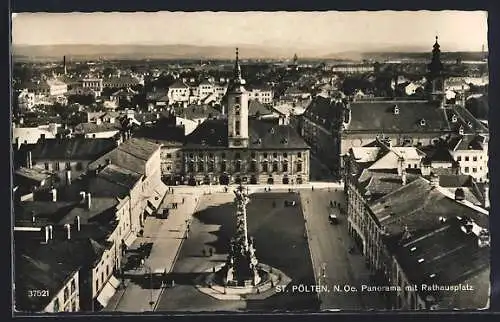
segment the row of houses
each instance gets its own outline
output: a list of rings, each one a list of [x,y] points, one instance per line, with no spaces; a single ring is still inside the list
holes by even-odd
[[[386,143],[378,141],[371,147],[352,147],[345,159],[345,189],[348,199],[348,222],[349,232],[361,250],[371,271],[374,285],[378,285],[390,309],[471,309],[484,308],[489,305],[489,247],[490,243],[489,224],[489,184],[477,182],[473,177],[445,169],[450,161],[429,158],[419,149],[412,147],[390,147]],[[384,286],[391,285],[395,290],[383,290]],[[463,287],[459,290],[450,291],[449,287]]]
[[[16,267],[15,282],[15,307],[18,312],[53,312],[96,311],[105,306],[120,284],[118,277],[124,260],[124,249],[131,245],[141,230],[148,215],[152,214],[159,206],[167,188],[161,181],[160,164],[160,146],[148,141],[132,138],[118,145],[104,139],[73,139],[55,144],[43,142],[33,149],[26,147],[22,154],[27,159],[15,173],[15,226],[14,231]]]

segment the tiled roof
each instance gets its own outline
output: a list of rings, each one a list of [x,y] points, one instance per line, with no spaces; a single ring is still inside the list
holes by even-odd
[[[42,259],[33,258],[25,254],[16,254],[15,259],[15,266],[16,270],[15,279],[15,310],[22,312],[41,312],[50,302],[55,294],[57,294],[73,275],[79,270],[78,266],[64,260],[59,262],[55,261],[50,258]],[[31,290],[47,290],[50,296],[29,296]]]
[[[107,153],[95,161],[88,165],[89,169],[96,169],[107,164],[108,161],[118,166],[135,172],[141,174],[145,174],[145,167],[146,163],[151,157],[161,146],[150,141],[137,138],[132,138],[127,140],[111,151]]]
[[[370,200],[374,201],[383,196],[395,191],[403,186],[402,180],[401,176],[397,174],[396,170],[363,170],[359,178],[359,187],[362,193],[371,198]],[[418,175],[411,173],[407,173],[407,184],[418,178]]]
[[[134,135],[136,138],[140,138],[158,144],[162,144],[168,146],[174,145],[175,146],[182,145],[184,141],[185,133],[184,127],[168,125],[165,125],[160,122],[152,126],[145,127],[147,126],[142,127],[135,132]]]
[[[452,137],[449,142],[449,148],[454,151],[461,150],[484,150],[484,145],[487,141],[485,137],[480,135],[472,134],[464,134],[466,135],[456,136]]]
[[[175,107],[175,112],[178,117],[180,117],[191,120],[198,119],[205,119],[216,118],[220,116],[221,112],[213,107],[209,105],[190,105],[185,108],[181,106]]]
[[[117,166],[113,164],[108,165],[98,173],[98,178],[102,178],[111,182],[127,188],[130,190],[134,187],[137,182],[143,176],[137,173]]]
[[[447,120],[444,110],[433,104],[426,102],[392,101],[394,102],[355,102],[350,104],[351,114],[351,119],[346,131],[388,132],[400,132],[404,133],[413,132],[431,132],[450,131],[450,127]],[[394,114],[394,107],[397,105],[399,109],[399,114]],[[426,125],[420,124],[423,119]]]
[[[55,202],[49,201],[26,201],[15,207],[14,212],[16,225],[35,227],[39,227],[48,224],[54,224],[58,222],[72,210],[77,204],[77,202],[69,201],[59,201]],[[35,223],[32,222],[32,215],[35,214]]]
[[[379,147],[353,147],[352,149],[351,147],[352,154],[356,162],[361,163],[369,162],[373,162],[377,160],[381,148]]]
[[[446,196],[439,188],[434,187],[426,180],[422,178],[418,178],[412,182],[385,196],[380,199],[371,207],[374,214],[385,228],[389,236],[400,236],[403,232],[405,224],[413,235],[421,235],[436,230],[442,225],[438,217],[450,218],[458,215],[470,218],[476,222],[481,227],[488,228],[488,217],[472,208]]]
[[[273,123],[260,120],[249,119],[249,148],[256,149],[308,149],[309,147],[293,128],[287,125],[277,125]],[[186,138],[187,142],[186,147],[190,148],[201,147],[227,147],[228,143],[227,120],[207,120],[201,124]]]
[[[185,89],[189,88],[189,86],[182,82],[178,80],[173,83],[173,84],[168,87],[171,88],[175,88],[173,89],[180,88],[187,88]]]
[[[488,96],[487,94],[480,97],[473,97],[467,100],[466,103],[466,108],[472,115],[478,119],[488,119],[489,117],[489,107]]]
[[[41,170],[37,168],[29,168],[21,167],[15,171],[15,175],[18,176],[30,179],[31,180],[41,182],[51,177],[51,173],[47,171]]]
[[[70,138],[68,139],[51,139],[39,140],[32,151],[32,158],[35,160],[93,160],[110,151],[117,146],[114,139],[104,139],[98,138],[94,139],[80,138]]]
[[[249,102],[248,111],[248,115],[251,116],[260,116],[269,115],[273,113],[271,110],[258,101],[256,100],[250,100]]]
[[[455,106],[445,109],[448,114],[450,114],[450,119],[454,113],[457,117],[457,123],[455,124],[455,128],[458,128],[458,126],[462,125],[465,133],[488,133],[488,128],[481,122],[477,119],[465,108],[459,105],[453,105]]]
[[[82,224],[85,224],[99,219],[96,218],[108,212],[115,213],[115,208],[119,203],[116,197],[99,197],[91,196],[91,205],[90,209],[87,209],[85,204],[80,204],[75,207],[57,223],[61,225],[68,224],[74,224],[76,216],[79,216]]]
[[[439,178],[439,185],[442,187],[471,187],[473,184],[473,177],[469,175],[440,175]]]
[[[484,271],[489,269],[489,262],[490,258],[489,247],[477,248],[477,237],[473,234],[467,235],[461,230],[459,222],[454,216],[431,232],[422,236],[415,236],[402,242],[405,244],[395,249],[395,254],[397,259],[411,283],[419,285],[423,284],[452,285],[464,282],[479,275]],[[485,296],[481,297],[482,303],[473,303],[473,306],[465,307],[448,298],[448,303],[441,301],[450,296],[449,292],[421,292],[424,296],[432,294],[438,301],[442,309],[444,305],[451,305],[447,308],[481,308],[486,305]],[[474,292],[468,293],[468,297],[474,297],[474,294],[488,293],[488,287],[478,290],[478,284],[474,284]],[[488,275],[482,275],[485,282],[490,280]]]
[[[446,146],[442,144],[439,144],[435,146],[429,146],[424,149],[424,151],[426,154],[425,161],[428,162],[447,162],[447,163],[451,162],[455,162],[452,155],[451,156],[450,152]]]
[[[82,133],[96,133],[112,131],[119,131],[121,128],[121,124],[117,122],[115,123],[103,123],[99,124],[93,123],[82,123],[78,124],[75,128],[75,132]]]

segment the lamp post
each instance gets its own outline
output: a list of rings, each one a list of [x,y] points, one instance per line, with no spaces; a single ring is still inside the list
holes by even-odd
[[[153,274],[152,270],[150,266],[144,266],[147,273],[147,271],[149,271],[150,285],[150,299],[149,304],[151,307],[151,311],[155,310],[154,309],[154,305],[155,303],[153,300]]]

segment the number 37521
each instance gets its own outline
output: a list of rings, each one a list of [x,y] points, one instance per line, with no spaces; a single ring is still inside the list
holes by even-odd
[[[28,297],[48,297],[49,295],[49,291],[47,290],[28,290]]]

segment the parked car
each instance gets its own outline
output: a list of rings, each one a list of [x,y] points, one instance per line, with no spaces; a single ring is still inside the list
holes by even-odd
[[[339,221],[338,216],[332,213],[330,213],[329,216],[329,222],[332,224],[338,224]]]

